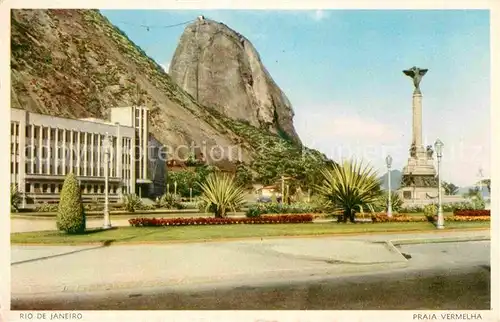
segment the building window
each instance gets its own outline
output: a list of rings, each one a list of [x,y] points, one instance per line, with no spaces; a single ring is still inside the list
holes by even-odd
[[[27,183],[25,183],[25,191],[23,191],[27,193],[32,192],[31,189],[31,184]]]
[[[62,190],[62,186],[64,185],[60,184],[58,185],[59,191],[60,193]]]
[[[411,199],[412,196],[411,191],[404,191],[403,194],[403,198],[406,199]]]
[[[55,186],[55,184],[51,184],[51,192],[54,193],[55,193],[56,184]]]
[[[46,193],[48,189],[48,185],[47,184],[43,184],[42,187],[42,192],[45,193]]]

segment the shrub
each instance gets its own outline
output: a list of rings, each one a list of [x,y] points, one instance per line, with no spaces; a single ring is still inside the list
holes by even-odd
[[[313,221],[313,215],[309,214],[303,214],[297,215],[292,215],[264,216],[253,218],[236,218],[232,217],[216,218],[209,218],[205,217],[197,218],[136,218],[128,220],[130,225],[136,227],[147,227],[170,226],[202,225],[217,225],[240,224],[268,224],[291,223],[309,223]]]
[[[181,197],[172,193],[167,193],[163,195],[162,195],[158,201],[156,205],[160,208],[173,209],[175,208],[178,209],[183,209],[180,201]]]
[[[266,203],[264,204],[257,204],[250,206],[247,210],[245,215],[248,217],[256,217],[265,214],[280,214],[303,213],[319,213],[323,212],[323,209],[313,204],[303,203],[297,203],[289,205],[285,204],[275,203]]]
[[[137,210],[141,209],[141,206],[143,206],[142,200],[135,194],[125,194],[124,197],[123,201],[124,203],[125,209],[130,212],[134,212]]]
[[[461,217],[473,217],[478,216],[487,217],[491,215],[491,214],[490,210],[455,210],[454,212],[454,216]]]
[[[57,212],[58,210],[58,204],[57,204],[41,203],[43,204],[38,204],[35,208],[35,212]]]
[[[81,197],[81,190],[76,176],[72,173],[71,173],[66,176],[60,195],[60,200],[57,213],[57,226],[58,230],[64,231],[69,234],[83,233],[85,231],[86,223],[85,213]]]
[[[411,205],[407,207],[401,207],[399,211],[401,213],[418,213],[423,212],[423,207],[418,205]]]
[[[342,218],[345,223],[348,219],[354,223],[356,212],[363,212],[367,210],[373,211],[376,204],[380,199],[381,194],[380,185],[377,174],[372,167],[363,165],[362,162],[351,161],[345,161],[342,165],[336,164],[330,169],[325,169],[322,171],[323,177],[323,183],[317,187],[318,193],[331,204],[334,209],[342,210],[343,213]]]
[[[437,214],[437,206],[434,204],[431,204],[424,206],[423,211],[425,216],[433,216]]]
[[[376,203],[375,202],[374,207],[375,211],[384,212],[382,211],[387,211],[388,207],[388,192],[383,192],[380,196]],[[403,201],[398,193],[392,190],[391,195],[391,201],[392,211],[397,212],[402,208],[403,202]]]
[[[483,210],[485,207],[484,200],[481,198],[477,198],[479,199],[474,199],[466,201],[454,203],[443,204],[442,206],[443,212],[453,212],[457,210]]]
[[[15,184],[11,184],[10,187],[10,194],[11,208],[11,212],[17,212],[19,209],[19,204],[21,203],[22,199],[21,193],[18,190],[18,186]]]
[[[215,217],[221,218],[226,216],[228,211],[231,210],[235,211],[241,207],[245,203],[244,194],[245,194],[243,189],[235,183],[234,176],[228,175],[224,173],[211,173],[203,184],[199,184],[201,188],[202,192],[201,200],[204,202],[205,207],[205,211],[209,211],[215,214]]]

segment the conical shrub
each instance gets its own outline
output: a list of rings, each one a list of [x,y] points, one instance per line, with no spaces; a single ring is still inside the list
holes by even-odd
[[[58,206],[57,219],[57,230],[64,231],[69,234],[73,234],[84,233],[86,226],[86,221],[84,209],[81,197],[81,192],[77,178],[73,173],[69,173],[64,182],[62,190],[60,194],[60,201]]]

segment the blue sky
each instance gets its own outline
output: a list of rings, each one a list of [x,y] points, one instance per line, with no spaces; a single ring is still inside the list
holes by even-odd
[[[199,15],[222,22],[245,36],[254,44],[269,72],[291,101],[295,112],[295,127],[304,143],[323,152],[335,160],[353,157],[368,161],[381,172],[385,171],[384,158],[388,152],[393,156],[393,168],[400,169],[406,164],[411,140],[411,101],[413,86],[410,78],[404,75],[401,70],[415,66],[430,69],[421,84],[423,96],[423,130],[424,144],[433,144],[438,137],[444,142],[443,179],[459,185],[469,185],[476,181],[478,169],[482,166],[485,177],[490,175],[490,66],[489,11],[467,10],[327,10],[305,11],[191,10],[102,10],[103,14],[122,30],[151,57],[164,66],[168,66],[185,26],[164,27],[194,19]],[[149,31],[140,25],[150,26]]]

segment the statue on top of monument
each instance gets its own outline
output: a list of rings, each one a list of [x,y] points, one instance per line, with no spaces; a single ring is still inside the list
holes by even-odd
[[[432,148],[432,145],[427,145],[426,150],[428,159],[432,159],[433,155],[433,151],[434,152]]]
[[[408,76],[412,78],[415,88],[414,92],[416,93],[420,93],[420,90],[419,85],[423,76],[427,73],[428,69],[421,69],[414,66],[414,67],[411,68],[407,70],[403,70],[403,73]]]
[[[412,143],[411,147],[410,148],[410,156],[414,158],[416,158],[417,154],[417,148],[415,144],[416,143]]]

